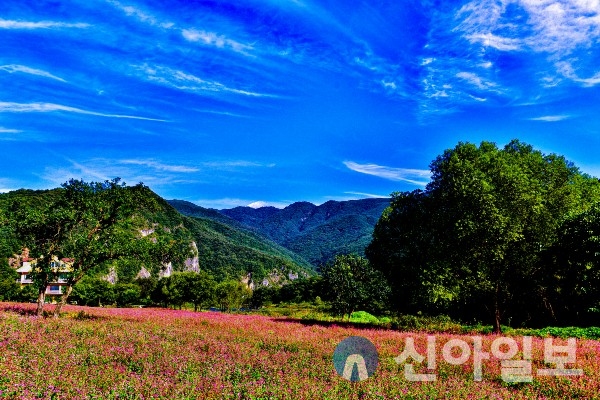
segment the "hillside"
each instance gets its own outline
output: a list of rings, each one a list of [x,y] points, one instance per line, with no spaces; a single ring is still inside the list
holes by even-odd
[[[147,227],[144,234],[152,234],[159,240],[168,234],[170,239],[176,239],[180,244],[177,249],[187,252],[191,247],[194,257],[182,258],[172,264],[173,271],[203,269],[213,274],[218,281],[227,277],[238,278],[251,273],[254,281],[262,280],[276,270],[282,276],[286,276],[290,272],[305,274],[313,273],[308,263],[286,249],[247,230],[241,230],[234,226],[225,223],[229,218],[216,212],[206,216],[211,218],[185,217],[164,200],[148,189],[148,196],[154,196],[160,206],[158,211],[150,214],[139,211],[138,216],[144,220],[143,224]],[[2,226],[2,215],[8,215],[7,210],[13,202],[25,203],[29,207],[34,207],[47,201],[61,189],[45,191],[22,190],[0,194],[0,257],[5,259],[20,251],[21,245],[7,226]],[[134,258],[120,260],[111,266],[115,268],[119,281],[131,281],[144,266],[152,275],[158,275],[162,269],[161,265],[142,266]],[[106,274],[109,266],[103,265],[93,271],[97,274]],[[218,221],[220,215],[223,221]]]
[[[336,254],[347,253],[357,253],[363,256],[365,248],[369,244],[374,227],[383,211],[389,204],[389,199],[379,198],[347,201],[329,201],[319,206],[306,202],[294,203],[283,209],[272,207],[257,208],[243,207],[221,210],[219,215],[215,215],[216,211],[203,208],[187,202],[173,200],[168,202],[184,214],[209,218],[225,222],[224,217],[255,231],[299,255],[316,267],[331,260]]]

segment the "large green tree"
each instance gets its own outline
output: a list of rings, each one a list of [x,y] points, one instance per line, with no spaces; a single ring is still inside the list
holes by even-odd
[[[137,256],[141,262],[157,258],[154,262],[164,262],[168,260],[165,252],[155,248],[162,243],[141,236],[138,231],[148,222],[140,215],[159,209],[156,201],[150,190],[142,184],[127,186],[117,178],[110,181],[100,182],[85,182],[81,180],[70,180],[45,203],[38,207],[32,207],[28,204],[14,203],[10,206],[11,216],[17,234],[22,243],[31,249],[31,254],[39,258],[32,275],[39,291],[38,304],[38,316],[43,312],[44,293],[48,283],[54,281],[60,271],[53,262],[53,257],[73,259],[72,267],[67,276],[66,287],[53,314],[57,318],[62,307],[66,302],[74,285],[84,277],[91,269],[125,257]]]
[[[522,313],[523,306],[548,300],[542,278],[548,272],[541,261],[543,253],[557,241],[558,228],[569,215],[583,212],[599,199],[599,181],[581,173],[573,164],[554,154],[545,155],[516,139],[501,149],[491,142],[482,142],[479,146],[469,143],[459,143],[455,148],[447,150],[431,163],[432,178],[425,191],[394,194],[390,208],[385,211],[375,230],[372,242],[367,251],[368,257],[393,283],[398,292],[404,293],[401,301],[431,309],[452,309],[464,317],[480,316],[484,312],[491,317],[495,331],[500,332],[502,321]]]

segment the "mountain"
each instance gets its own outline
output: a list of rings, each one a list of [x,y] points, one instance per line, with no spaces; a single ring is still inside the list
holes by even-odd
[[[152,235],[161,241],[161,236],[177,239],[182,255],[192,248],[192,257],[178,259],[170,268],[175,271],[202,269],[207,270],[219,280],[229,277],[237,279],[245,276],[250,273],[255,282],[268,278],[285,281],[289,274],[310,275],[314,273],[310,264],[297,255],[277,244],[247,229],[240,229],[241,224],[216,211],[204,209],[204,214],[197,213],[193,216],[186,216],[179,212],[166,201],[148,189],[148,196],[154,197],[159,205],[159,210],[152,213],[138,211],[138,216],[146,228],[139,232],[139,236]],[[34,208],[49,201],[60,189],[41,191],[21,190],[0,194],[0,257],[5,259],[20,252],[22,245],[15,237],[6,224],[2,224],[3,216],[7,216],[10,205],[15,202]],[[133,280],[143,267],[151,274],[158,276],[165,267],[160,265],[144,266],[132,257],[109,266],[115,269],[119,280],[128,281]],[[106,273],[107,265],[93,272],[100,274]]]
[[[261,234],[304,258],[316,267],[333,259],[336,254],[353,253],[364,255],[365,248],[370,243],[373,230],[383,211],[389,204],[389,199],[385,198],[344,201],[329,201],[319,206],[306,202],[296,202],[282,209],[271,207],[254,208],[242,207],[220,210],[221,215],[227,217],[253,231]],[[215,210],[208,210],[191,203],[173,200],[168,202],[185,215],[198,215],[223,221],[222,217],[214,215]]]

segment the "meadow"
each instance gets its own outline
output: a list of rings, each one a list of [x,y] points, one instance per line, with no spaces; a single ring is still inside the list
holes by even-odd
[[[402,332],[390,329],[365,328],[344,324],[311,322],[282,317],[159,309],[126,309],[67,306],[61,319],[33,317],[34,304],[0,303],[0,399],[423,399],[440,398],[463,399],[545,399],[600,398],[600,341],[587,339],[577,340],[576,363],[567,367],[583,369],[583,375],[574,377],[537,376],[536,369],[554,367],[544,362],[544,339],[537,337],[532,338],[533,382],[508,384],[502,380],[499,359],[483,360],[482,382],[473,381],[473,359],[462,365],[451,365],[442,358],[441,345],[451,339],[463,339],[472,345],[472,335],[437,333],[437,379],[433,382],[409,382],[404,375],[404,366],[393,361],[403,350],[406,338],[413,337],[418,352],[425,354],[427,332]],[[337,375],[331,361],[337,343],[350,336],[363,336],[375,344],[379,354],[379,366],[374,376],[361,382],[349,382]],[[491,344],[499,335],[483,334],[483,350],[489,351]],[[416,371],[427,372],[425,361]]]

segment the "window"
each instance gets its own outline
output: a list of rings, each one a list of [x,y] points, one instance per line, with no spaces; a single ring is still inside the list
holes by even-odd
[[[50,286],[49,289],[50,292],[53,293],[61,293],[61,287],[59,286]]]

